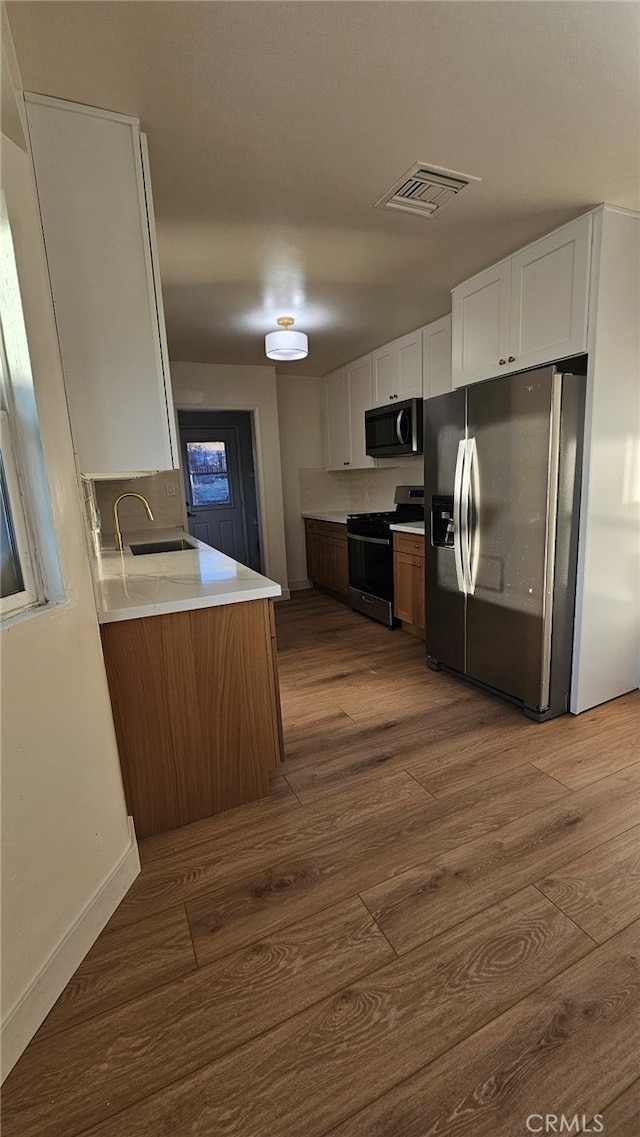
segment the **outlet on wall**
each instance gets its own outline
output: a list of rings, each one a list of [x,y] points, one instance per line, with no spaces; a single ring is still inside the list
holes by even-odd
[[[167,482],[166,485],[166,492],[167,496],[175,496],[177,491],[177,487],[175,483]]]

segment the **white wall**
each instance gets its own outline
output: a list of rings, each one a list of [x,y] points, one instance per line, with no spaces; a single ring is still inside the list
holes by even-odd
[[[256,432],[256,469],[261,520],[261,537],[264,574],[282,585],[284,597],[288,595],[279,427],[275,369],[271,366],[251,366],[195,363],[171,361],[171,371],[174,403],[178,409],[199,410],[253,410]]]
[[[2,1045],[3,1077],[8,1072],[68,981],[138,871],[137,847],[131,842],[93,597],[63,384],[30,162],[15,124],[18,101],[9,82],[3,82],[2,122],[11,121],[14,142],[2,137],[2,182],[14,238],[44,453],[66,597],[65,602],[28,615],[2,630],[2,963]],[[19,82],[3,10],[3,80],[10,74]]]
[[[321,378],[285,374],[277,377],[278,412],[279,416],[285,533],[289,586],[292,590],[309,587],[307,576],[304,521],[301,516],[301,498],[300,471],[323,466],[324,461],[322,424],[323,408],[323,382]]]
[[[640,682],[640,327],[640,217],[606,207],[594,216],[594,279],[597,285],[590,299],[585,451],[579,547],[574,666],[570,709],[577,713],[636,688]]]

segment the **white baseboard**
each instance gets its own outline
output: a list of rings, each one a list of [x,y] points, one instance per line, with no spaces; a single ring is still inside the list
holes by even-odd
[[[110,874],[86,905],[50,955],[34,979],[7,1016],[1,1027],[1,1071],[0,1082],[4,1081],[125,895],[141,870],[133,820],[129,817],[130,842],[126,851]]]
[[[289,581],[289,588],[291,592],[311,589],[312,585],[311,580],[299,580]]]

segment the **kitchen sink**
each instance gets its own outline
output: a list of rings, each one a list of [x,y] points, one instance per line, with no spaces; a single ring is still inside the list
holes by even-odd
[[[187,550],[191,550],[195,547],[188,542],[182,539],[159,542],[152,542],[131,544],[129,547],[133,555],[144,555],[173,552]]]

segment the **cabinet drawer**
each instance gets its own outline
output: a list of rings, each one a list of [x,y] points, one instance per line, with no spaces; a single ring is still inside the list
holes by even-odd
[[[423,557],[425,553],[425,539],[423,535],[394,532],[394,551],[396,552]]]
[[[329,522],[313,519],[305,519],[307,533],[317,536],[326,537],[338,540],[342,540],[346,542],[347,538],[346,524]]]

